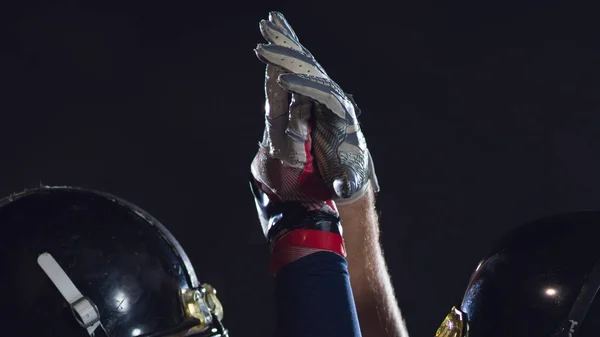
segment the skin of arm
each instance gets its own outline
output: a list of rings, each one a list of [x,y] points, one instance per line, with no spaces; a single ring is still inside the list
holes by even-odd
[[[353,294],[363,337],[408,337],[406,326],[401,314],[394,292],[390,276],[388,272],[379,238],[380,234],[378,217],[375,206],[375,195],[370,187],[368,192],[361,198],[350,204],[338,206],[343,228],[343,235],[346,246],[348,266]]]

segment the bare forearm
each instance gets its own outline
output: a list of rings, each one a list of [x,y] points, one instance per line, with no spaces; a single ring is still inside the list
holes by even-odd
[[[363,337],[408,337],[405,324],[402,318],[384,258],[379,239],[379,227],[378,218],[375,208],[375,198],[371,190],[364,197],[349,205],[338,206],[344,230],[344,239],[346,244],[348,267],[354,296]]]

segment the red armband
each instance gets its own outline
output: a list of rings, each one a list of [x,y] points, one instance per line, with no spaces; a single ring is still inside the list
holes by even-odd
[[[316,252],[323,251],[327,251],[335,253],[346,258],[346,251],[342,235],[335,233],[318,230],[308,229],[296,229],[277,239],[272,246],[272,253],[270,267],[270,273],[274,275],[282,267],[296,260]]]

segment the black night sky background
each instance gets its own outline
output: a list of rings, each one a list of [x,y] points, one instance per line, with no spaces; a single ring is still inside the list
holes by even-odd
[[[257,2],[147,1],[126,2],[80,1],[11,2],[0,5],[0,196],[39,185],[74,185],[114,193],[149,211],[173,232],[190,256],[201,279],[215,286],[225,307],[225,324],[234,336],[270,336],[274,325],[272,281],[267,274],[268,254],[248,187],[249,165],[263,131],[263,64],[254,57],[253,48],[263,41],[257,25],[272,9],[283,12],[304,44],[345,91],[353,93],[363,112],[361,122],[374,158],[382,190],[377,199],[381,215],[382,243],[398,298],[412,337],[432,336],[452,305],[458,305],[470,274],[495,238],[525,221],[558,212],[596,207],[600,201],[600,69],[599,26],[595,7],[547,1],[494,2],[372,1],[268,1]]]

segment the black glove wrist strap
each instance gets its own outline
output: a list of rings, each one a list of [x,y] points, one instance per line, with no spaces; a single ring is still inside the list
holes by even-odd
[[[260,187],[254,178],[250,177],[250,187],[255,199],[257,210],[260,217],[268,220],[268,227],[265,231],[267,234],[267,239],[270,244],[276,239],[289,232],[296,229],[308,229],[324,231],[342,235],[342,230],[340,218],[323,211],[317,210],[309,211],[301,203],[292,201],[278,202],[273,201],[269,197]]]

